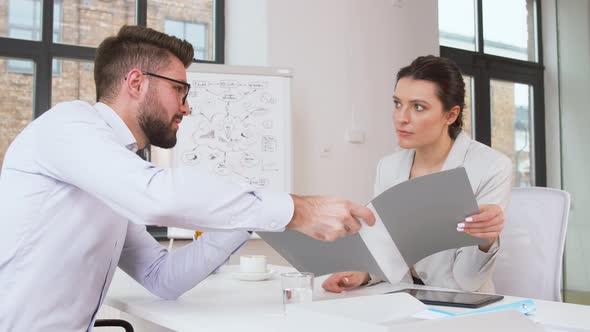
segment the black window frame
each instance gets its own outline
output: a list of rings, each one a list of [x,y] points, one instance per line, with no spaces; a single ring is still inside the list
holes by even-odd
[[[54,0],[40,0],[42,4],[41,9],[42,16],[41,29],[41,41],[16,39],[8,37],[0,37],[0,57],[13,58],[17,60],[25,60],[32,61],[35,65],[35,85],[33,109],[33,118],[38,117],[51,107],[51,94],[52,58],[59,58],[71,60],[94,61],[96,47],[92,47],[54,43],[53,38],[53,32]],[[225,36],[225,0],[215,0],[214,18],[215,24],[215,57],[214,61],[193,60],[197,63],[210,63],[223,64],[225,54],[224,50]],[[147,26],[147,16],[148,0],[136,0],[136,25]]]
[[[35,16],[33,19],[33,26],[25,26],[11,23],[10,18],[10,13],[11,9],[10,2],[8,2],[8,9],[7,30],[9,37],[10,35],[11,29],[27,30],[32,32],[32,36],[36,41],[36,36],[41,35],[42,25],[36,26],[38,22],[36,16],[39,15],[39,19],[42,20],[42,6],[43,0],[31,0],[31,2],[35,2],[39,4],[39,12],[34,12]],[[28,59],[7,59],[5,66],[5,71],[12,73],[33,75],[35,68],[35,63],[31,61],[31,68],[20,68],[11,66],[12,61],[24,60],[28,62]],[[53,60],[52,76],[59,76],[61,72],[61,62]],[[60,16],[63,16],[63,0],[54,0],[54,4],[58,4],[61,8],[60,12]],[[61,29],[57,31],[55,29],[55,24],[53,32],[54,38],[59,36],[58,41],[61,39]]]
[[[54,29],[54,0],[41,0],[41,40],[26,40],[7,37],[0,37],[0,57],[22,60],[33,61],[34,67],[33,119],[38,117],[51,108],[52,77],[53,73],[52,64],[54,58],[70,60],[93,61],[97,47],[91,47],[75,45],[61,44],[53,41]],[[193,59],[193,63],[206,63],[223,64],[225,60],[225,0],[214,0],[214,23],[215,34],[214,61]],[[140,26],[147,26],[147,20],[148,0],[136,0],[136,24]],[[148,230],[158,240],[166,239],[166,227],[148,226]],[[149,159],[149,147],[137,153],[144,158]],[[62,3],[63,8],[62,0],[56,0]]]
[[[468,75],[473,77],[473,107],[475,111],[472,115],[476,140],[491,147],[491,93],[490,84],[491,80],[501,80],[524,84],[532,86],[534,92],[532,97],[533,105],[533,119],[532,128],[534,135],[534,149],[533,153],[534,165],[534,186],[547,186],[546,174],[544,84],[544,72],[542,40],[541,5],[540,0],[534,0],[536,13],[535,29],[537,41],[537,53],[538,61],[534,62],[503,57],[484,53],[483,15],[482,4],[483,0],[477,0],[476,6],[477,10],[477,51],[470,51],[440,45],[440,55],[456,62],[464,74]]]

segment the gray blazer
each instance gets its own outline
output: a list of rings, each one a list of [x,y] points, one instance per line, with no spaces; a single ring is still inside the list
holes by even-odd
[[[512,164],[509,158],[495,150],[470,138],[466,133],[462,132],[456,139],[441,170],[447,170],[461,166],[465,168],[478,204],[499,204],[504,210],[508,203],[509,194],[512,186]],[[423,259],[413,266],[411,273],[423,280],[426,285],[471,291],[494,292],[494,288],[491,278],[499,246],[499,241],[495,241],[488,253],[481,252],[477,246],[473,246],[447,250],[434,254]],[[415,150],[403,149],[393,154],[385,157],[378,163],[375,185],[375,195],[379,194],[392,186],[409,179],[410,171],[414,158]],[[409,272],[403,281],[412,283]]]

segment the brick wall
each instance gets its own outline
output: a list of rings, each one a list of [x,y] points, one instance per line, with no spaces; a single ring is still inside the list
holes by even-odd
[[[27,74],[6,73],[6,60],[0,57],[0,69],[2,72],[0,76],[0,112],[0,166],[2,165],[5,152],[9,145],[19,132],[32,120],[33,115],[33,75]]]
[[[471,105],[472,95],[472,91],[471,76],[464,76],[465,90],[465,107],[463,111],[463,129],[469,134],[473,137],[472,128],[472,120],[473,114],[472,115],[473,105]]]
[[[514,92],[514,83],[494,80],[490,83],[491,89],[491,99],[493,112],[491,121],[492,129],[492,146],[506,155],[512,160],[513,168],[515,164],[514,120],[515,115]],[[513,177],[513,185],[515,178],[517,177]]]
[[[494,80],[491,84],[491,99],[493,112],[491,121],[492,129],[492,146],[506,155],[512,160],[513,168],[516,163],[514,128],[514,123],[516,110],[514,100],[514,83]],[[471,104],[471,84],[470,77],[465,77],[466,91],[465,101],[466,105],[464,112],[464,130],[471,134],[472,132],[471,119],[473,115],[473,107]],[[527,174],[521,174],[520,183],[530,183],[528,172]],[[519,163],[528,162],[529,155],[521,153]],[[513,185],[515,185],[516,176],[513,179]]]

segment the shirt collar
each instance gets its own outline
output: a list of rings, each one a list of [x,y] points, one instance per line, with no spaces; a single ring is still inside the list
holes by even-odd
[[[442,167],[440,171],[452,169],[463,166],[471,141],[472,141],[469,135],[463,131],[456,138]],[[405,164],[402,165],[402,172],[401,172],[403,180],[408,180],[410,176],[410,172],[414,161],[415,149],[410,149],[412,150],[408,150],[407,158],[405,158]]]
[[[98,113],[103,119],[114,131],[117,142],[134,152],[137,152],[138,148],[137,142],[131,131],[117,113],[109,106],[101,102],[97,102],[94,106]]]
[[[471,143],[471,139],[469,135],[463,131],[457,136],[454,142],[445,162],[442,167],[442,170],[447,170],[456,168],[462,166],[464,163],[468,149]]]

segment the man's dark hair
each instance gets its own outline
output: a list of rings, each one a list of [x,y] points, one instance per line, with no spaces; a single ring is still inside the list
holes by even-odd
[[[94,65],[94,75],[97,97],[97,101],[113,99],[117,95],[116,87],[118,82],[124,79],[126,74],[135,67],[143,71],[155,72],[167,66],[172,56],[178,58],[186,68],[191,64],[194,54],[193,46],[188,42],[146,27],[124,25],[119,31],[117,35],[106,38],[97,49]]]
[[[460,110],[456,120],[449,126],[448,131],[450,137],[454,139],[459,135],[462,130],[463,124],[463,112],[465,105],[465,84],[459,68],[454,62],[446,58],[430,55],[426,56],[421,56],[417,58],[408,66],[401,68],[398,73],[396,83],[402,78],[407,77],[417,80],[424,80],[434,82],[437,86],[437,95],[444,107],[443,111],[448,112],[455,106],[459,106]]]

